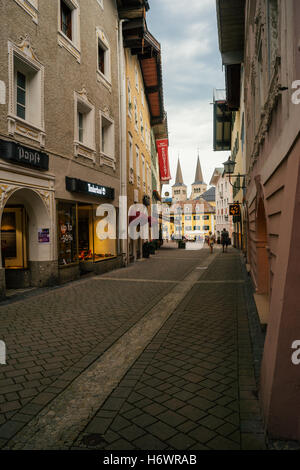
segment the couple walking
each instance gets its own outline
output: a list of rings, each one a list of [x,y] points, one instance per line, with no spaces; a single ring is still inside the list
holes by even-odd
[[[221,242],[223,249],[223,253],[226,252],[229,244],[229,234],[225,227],[221,233]],[[216,240],[215,235],[211,232],[209,232],[209,242],[210,252],[213,253],[213,248]]]

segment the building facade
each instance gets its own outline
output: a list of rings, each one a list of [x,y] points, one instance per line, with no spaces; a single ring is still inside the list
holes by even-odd
[[[1,244],[1,290],[4,295],[5,288],[50,285],[78,278],[81,272],[92,270],[99,272],[121,265],[117,240],[99,240],[96,229],[104,214],[96,211],[100,203],[111,203],[117,211],[120,188],[119,135],[119,97],[118,54],[119,26],[118,11],[115,2],[103,1],[61,0],[50,2],[14,0],[10,2],[1,2],[0,58],[1,66],[0,78],[2,91],[0,110],[0,194]]]
[[[245,199],[247,230],[247,260],[255,291],[255,297],[260,321],[266,328],[266,334],[260,380],[260,396],[266,429],[271,437],[300,440],[299,368],[295,351],[300,329],[300,314],[297,288],[300,277],[300,253],[299,238],[300,202],[299,124],[300,120],[299,95],[300,54],[298,45],[300,17],[299,1],[251,0],[237,2],[217,0],[217,6],[219,27],[220,48],[226,75],[228,109],[232,111],[241,110],[240,118],[246,132],[243,141],[243,161],[246,177]]]
[[[233,239],[233,222],[232,218],[229,213],[229,207],[232,202],[232,198],[233,190],[231,185],[228,179],[224,174],[224,170],[221,168],[216,168],[211,179],[210,184],[215,186],[216,203],[215,208],[216,214],[216,220],[215,231],[217,238],[219,238],[224,227],[228,232],[231,239]]]

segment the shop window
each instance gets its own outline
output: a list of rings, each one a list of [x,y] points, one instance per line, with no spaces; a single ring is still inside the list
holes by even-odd
[[[60,266],[68,265],[77,261],[77,253],[76,230],[76,204],[67,203],[63,203],[59,202],[57,207],[58,219],[58,261]]]

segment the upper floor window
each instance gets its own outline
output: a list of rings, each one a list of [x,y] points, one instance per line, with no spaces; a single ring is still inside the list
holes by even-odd
[[[18,45],[8,41],[9,63],[13,65],[9,69],[9,103],[8,110],[9,134],[18,133],[39,142],[43,147],[45,138],[44,129],[44,67],[40,64],[31,46],[30,41],[27,37]],[[16,126],[16,120],[22,119],[22,126]]]
[[[61,30],[72,42],[72,10],[67,4],[64,0],[61,0]]]
[[[130,118],[132,115],[132,98],[131,87],[129,79],[128,78],[128,83],[127,87],[128,91],[128,114]]]
[[[268,50],[269,74],[269,78],[271,77],[275,62],[278,50],[278,0],[267,0],[267,15],[268,37]]]
[[[135,67],[135,83],[137,91],[139,91],[139,80],[138,69],[139,68]]]
[[[82,91],[74,93],[75,105],[76,124],[75,129],[75,136],[74,140],[75,144],[79,143],[89,149],[93,151],[95,150],[95,109],[93,105],[89,100],[85,88]],[[80,146],[76,145],[76,155],[81,155],[83,150]],[[85,153],[82,155],[88,158],[93,158],[94,154]]]
[[[59,45],[63,47],[67,50],[80,62],[80,32],[79,9],[78,0],[59,0],[59,12],[58,41]]]
[[[97,46],[98,62],[97,67],[99,76],[109,82],[110,82],[111,78],[110,63],[110,50],[109,43],[106,36],[102,30],[97,28]]]

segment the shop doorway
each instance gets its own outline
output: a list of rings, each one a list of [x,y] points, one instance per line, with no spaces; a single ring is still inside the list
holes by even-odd
[[[5,270],[6,289],[15,289],[39,286],[40,282],[39,278],[40,274],[39,264],[43,262],[49,262],[52,254],[51,249],[51,228],[49,216],[44,203],[40,196],[35,191],[25,188],[14,191],[7,201],[0,219],[1,227],[1,258],[2,266]]]

